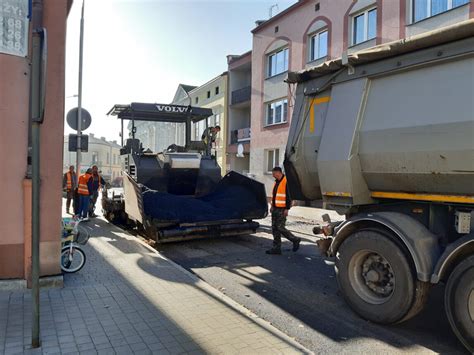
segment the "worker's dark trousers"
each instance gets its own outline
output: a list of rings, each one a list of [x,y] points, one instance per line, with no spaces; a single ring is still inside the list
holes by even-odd
[[[70,210],[71,202],[72,201],[74,200],[74,190],[67,190],[66,208],[67,212],[68,211]]]
[[[94,191],[91,195],[90,197],[89,212],[89,216],[92,216],[94,213],[96,204],[98,197],[98,191]]]
[[[281,249],[281,236],[283,236],[292,242],[298,241],[298,238],[294,236],[291,232],[287,230],[285,226],[286,222],[286,217],[284,214],[285,209],[281,208],[274,208],[272,214],[272,232],[274,240],[273,241],[273,249]]]

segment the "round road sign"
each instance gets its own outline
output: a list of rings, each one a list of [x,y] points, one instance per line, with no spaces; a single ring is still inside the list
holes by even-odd
[[[77,107],[72,109],[67,113],[67,122],[70,127],[75,130],[79,129],[78,128],[78,109]],[[81,121],[82,119],[81,127],[81,131],[85,130],[90,126],[91,122],[91,116],[89,112],[85,109],[81,107]]]

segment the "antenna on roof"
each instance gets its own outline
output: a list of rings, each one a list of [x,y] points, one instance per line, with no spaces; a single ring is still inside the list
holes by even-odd
[[[278,12],[279,8],[278,4],[273,4],[275,5],[270,6],[269,11],[269,18],[272,18],[273,16],[272,12],[273,8],[276,8]]]

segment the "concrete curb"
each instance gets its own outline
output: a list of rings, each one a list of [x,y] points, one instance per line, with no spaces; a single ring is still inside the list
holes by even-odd
[[[292,338],[275,327],[269,322],[260,317],[248,309],[238,303],[226,295],[222,293],[201,279],[178,264],[164,256],[155,249],[143,241],[145,240],[140,237],[134,236],[137,242],[145,247],[152,252],[156,254],[161,258],[186,275],[194,281],[196,286],[205,292],[215,297],[237,312],[250,319],[269,332],[280,338],[305,354],[315,354],[309,350]],[[130,235],[128,232],[124,231],[125,232]]]
[[[10,280],[0,280],[0,291],[21,291],[28,290],[27,281],[23,279],[12,279]],[[48,276],[40,277],[39,284],[41,289],[52,288],[63,288],[64,286],[63,275],[56,275],[54,276]]]

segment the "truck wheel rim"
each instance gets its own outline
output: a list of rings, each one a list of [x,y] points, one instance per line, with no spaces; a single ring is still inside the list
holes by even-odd
[[[474,322],[474,290],[471,290],[468,301],[468,304],[469,314],[472,322]]]
[[[381,255],[373,251],[367,250],[361,250],[353,256],[349,264],[349,277],[351,284],[358,296],[368,303],[373,304],[382,304],[388,301],[391,297],[395,289],[395,276],[392,268],[389,262]]]

